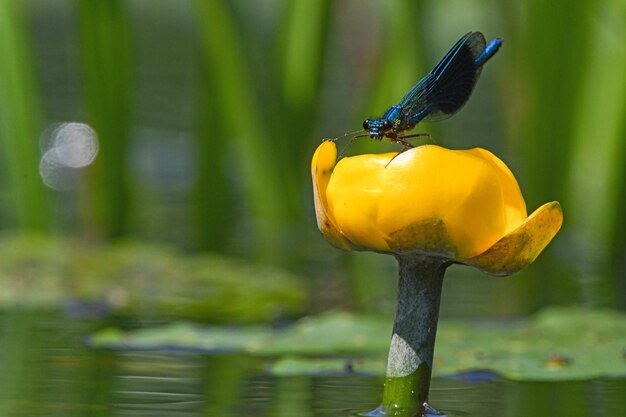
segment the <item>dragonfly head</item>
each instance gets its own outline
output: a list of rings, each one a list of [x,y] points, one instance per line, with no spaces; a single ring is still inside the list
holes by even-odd
[[[379,118],[377,119],[367,119],[363,122],[363,126],[364,130],[368,131],[370,138],[380,140],[385,136],[385,133],[391,131],[393,126],[392,123],[389,119],[383,118]]]

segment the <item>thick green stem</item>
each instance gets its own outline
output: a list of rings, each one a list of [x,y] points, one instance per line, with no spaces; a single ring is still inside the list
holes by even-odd
[[[444,259],[413,254],[411,255],[398,255],[399,271],[399,284],[396,316],[388,359],[387,371],[382,403],[378,410],[379,415],[396,416],[413,416],[422,412],[428,399],[439,310],[443,278],[447,263]]]

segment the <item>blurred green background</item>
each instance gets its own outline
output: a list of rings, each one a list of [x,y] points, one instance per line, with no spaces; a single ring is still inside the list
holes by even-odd
[[[504,47],[485,67],[473,97],[461,112],[443,123],[419,125],[439,143],[452,148],[484,147],[498,154],[516,173],[530,212],[546,201],[560,200],[566,214],[563,229],[545,253],[528,270],[509,280],[493,280],[465,268],[453,268],[446,283],[444,311],[454,314],[527,313],[547,304],[577,303],[594,306],[626,306],[626,109],[626,4],[620,0],[560,2],[462,1],[233,1],[3,0],[0,4],[0,100],[1,180],[0,221],[4,233],[40,232],[106,243],[129,237],[178,247],[188,252],[209,251],[282,267],[300,275],[323,305],[378,309],[393,305],[393,261],[374,254],[342,254],[327,245],[315,226],[309,175],[310,156],[320,140],[359,128],[364,117],[379,115],[402,96],[466,31],[481,30],[487,38],[504,37]],[[53,131],[66,122],[87,123],[97,134],[99,151],[92,164],[79,168],[44,158]],[[362,139],[352,151],[383,151],[390,146]]]
[[[365,117],[381,115],[436,63],[454,42],[468,31],[482,31],[488,40],[502,36],[505,45],[485,67],[471,99],[457,115],[440,123],[419,125],[418,131],[429,132],[438,144],[452,148],[483,147],[495,153],[510,166],[520,183],[530,213],[545,201],[560,200],[564,211],[564,227],[534,265],[510,278],[496,279],[465,267],[450,267],[445,281],[442,308],[444,318],[525,316],[549,305],[626,308],[626,101],[626,2],[622,0],[518,1],[412,0],[263,0],[0,0],[0,306],[0,360],[6,375],[22,375],[22,379],[0,379],[1,391],[10,396],[44,375],[90,381],[110,372],[107,357],[88,362],[80,377],[57,366],[91,358],[94,352],[81,350],[63,356],[70,341],[110,320],[112,312],[123,311],[129,327],[180,318],[220,323],[274,321],[337,308],[393,314],[396,270],[392,257],[369,253],[344,253],[330,247],[316,228],[309,171],[311,154],[322,139],[358,129]],[[309,415],[302,404],[311,399],[309,379],[276,383],[286,415]],[[237,398],[221,373],[230,366],[213,358],[216,379],[227,383],[211,415],[234,415],[218,407]],[[148,369],[156,359],[125,354],[115,360],[115,368]],[[349,152],[383,152],[394,146],[363,139],[354,143]],[[47,310],[61,306],[65,318],[41,320],[41,314],[21,309],[28,305]],[[28,345],[56,346],[54,356],[33,350],[23,350]],[[100,319],[96,324],[69,324],[67,316]],[[531,403],[512,405],[522,415],[537,415]],[[513,389],[512,399],[536,393],[533,386]],[[580,385],[566,386],[569,398],[579,398]],[[108,385],[94,402],[108,403]],[[26,366],[51,361],[51,370]],[[346,405],[331,396],[335,409]],[[290,388],[306,398],[293,398]],[[362,393],[360,382],[351,387]]]

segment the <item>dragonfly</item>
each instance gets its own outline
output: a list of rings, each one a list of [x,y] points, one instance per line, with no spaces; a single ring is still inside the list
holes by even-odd
[[[369,136],[373,140],[381,140],[385,139],[402,145],[405,150],[414,147],[407,139],[422,136],[430,136],[426,133],[406,134],[422,121],[438,121],[450,117],[463,107],[471,95],[480,75],[483,65],[496,54],[503,42],[501,38],[495,38],[487,44],[484,35],[480,32],[469,32],[459,39],[428,74],[415,84],[400,101],[397,105],[392,106],[380,117],[366,119],[363,123],[363,130],[348,133],[330,140],[334,141],[347,136],[353,136],[353,139]]]

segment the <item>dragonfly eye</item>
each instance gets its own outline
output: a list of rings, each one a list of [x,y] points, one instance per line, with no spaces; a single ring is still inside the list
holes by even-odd
[[[392,128],[392,124],[391,121],[386,119],[383,123],[383,130],[385,130],[386,131],[391,129]]]
[[[369,131],[370,127],[370,119],[366,119],[365,121],[364,119],[363,126],[364,130],[365,130]]]

